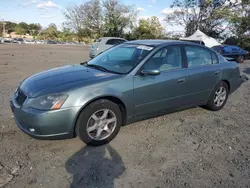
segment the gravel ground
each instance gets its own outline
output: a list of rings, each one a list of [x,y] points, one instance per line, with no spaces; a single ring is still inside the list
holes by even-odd
[[[26,77],[35,73],[57,66],[76,63],[88,59],[88,47],[82,46],[36,45],[0,45],[0,187],[12,188],[38,188],[43,187],[50,188],[85,187],[89,188],[100,187],[108,188],[117,187],[155,188],[170,187],[237,187],[250,187],[250,107],[250,82],[245,83],[241,88],[231,95],[225,108],[218,112],[213,112],[200,108],[195,108],[131,124],[123,127],[117,137],[108,145],[94,148],[84,145],[78,138],[55,141],[43,141],[33,139],[21,132],[15,125],[9,106],[9,99],[18,83]],[[246,74],[250,75],[250,62],[239,66]]]

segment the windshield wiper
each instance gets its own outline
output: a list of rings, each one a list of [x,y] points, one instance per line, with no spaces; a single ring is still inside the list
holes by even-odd
[[[93,64],[90,64],[86,63],[85,65],[89,67],[92,67],[99,70],[106,72],[113,72],[101,66]]]

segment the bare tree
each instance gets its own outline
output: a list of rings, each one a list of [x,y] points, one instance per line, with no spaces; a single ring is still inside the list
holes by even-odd
[[[85,16],[84,23],[87,28],[91,30],[91,32],[100,36],[102,34],[103,22],[103,13],[102,8],[100,2],[100,0],[91,0],[86,2],[84,8]]]
[[[64,15],[66,19],[66,22],[64,22],[64,27],[70,28],[72,31],[76,32],[79,39],[80,41],[83,36],[84,38],[84,30],[85,26],[84,23],[85,18],[84,7],[85,5],[83,4],[81,5],[70,5],[67,7],[65,12],[63,12]]]
[[[90,0],[78,5],[69,5],[64,13],[64,15],[67,21],[64,23],[64,27],[69,28],[73,31],[77,33],[78,37],[81,38],[85,36],[90,36],[97,35],[96,38],[102,35],[117,36],[123,36],[124,30],[132,26],[136,18],[136,12],[134,7],[126,5],[122,3],[118,0],[103,0],[102,3],[98,0]]]

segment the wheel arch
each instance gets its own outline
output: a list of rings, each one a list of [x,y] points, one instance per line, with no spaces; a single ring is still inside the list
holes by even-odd
[[[228,80],[224,79],[221,80],[221,81],[227,84],[229,92],[228,90],[229,94],[231,90],[230,82]]]
[[[74,126],[73,135],[76,136],[76,134],[75,130],[78,119],[80,115],[88,105],[98,100],[105,99],[110,101],[116,104],[117,104],[121,111],[122,115],[122,123],[123,125],[126,124],[127,120],[127,111],[126,107],[124,103],[120,98],[116,96],[107,95],[105,96],[101,96],[94,98],[86,103],[87,104],[84,104],[78,112],[75,119],[74,124]]]
[[[210,97],[215,87],[221,82],[223,82],[227,84],[229,92],[228,90],[229,94],[230,93],[231,85],[230,87],[230,82],[226,79],[220,79],[214,86],[210,92],[209,97]]]

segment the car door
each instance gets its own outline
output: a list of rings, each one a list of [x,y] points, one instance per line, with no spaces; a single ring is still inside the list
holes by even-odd
[[[147,75],[139,74],[134,77],[134,96],[135,112],[135,116],[139,116],[150,113],[154,112],[163,111],[168,109],[175,108],[184,104],[184,97],[187,93],[188,89],[186,83],[186,75],[183,62],[182,50],[181,46],[176,45],[174,46],[168,46],[161,49],[152,56],[144,65],[141,70],[160,70],[160,75]]]
[[[206,103],[208,99],[210,94],[214,87],[219,81],[220,80],[221,70],[218,59],[217,55],[213,51],[203,47],[199,46],[196,46],[188,45],[184,47],[185,51],[187,67],[185,72],[187,76],[186,83],[187,89],[188,87],[189,94],[186,98],[186,101],[191,104],[198,104],[196,105],[204,104]]]

